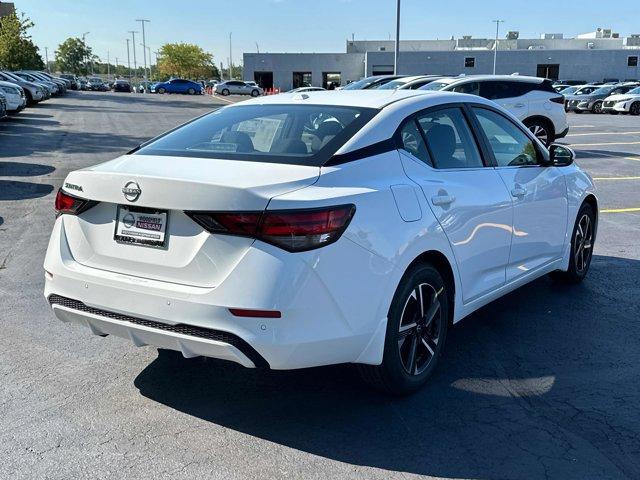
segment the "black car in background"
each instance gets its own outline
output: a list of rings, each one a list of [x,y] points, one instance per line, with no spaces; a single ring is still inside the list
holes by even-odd
[[[78,90],[79,88],[78,80],[76,76],[72,74],[61,74],[60,77],[61,78],[70,82],[69,87],[70,89],[74,90]]]
[[[117,80],[113,83],[112,90],[115,92],[124,92],[131,93],[132,91],[132,87],[130,83],[128,81],[124,80]]]

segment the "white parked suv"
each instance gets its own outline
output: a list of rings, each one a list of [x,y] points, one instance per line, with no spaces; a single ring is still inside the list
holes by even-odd
[[[27,102],[24,90],[17,84],[5,81],[0,81],[0,88],[3,92],[5,96],[7,105],[6,104],[7,113],[16,113],[25,108]]]
[[[602,111],[613,114],[617,114],[621,113],[626,114],[630,114],[636,116],[640,115],[640,86],[623,94],[618,94],[612,95],[606,98],[603,103]]]
[[[247,82],[235,80],[227,80],[214,85],[212,89],[213,93],[219,94],[226,96],[231,94],[242,95],[248,95],[255,97],[262,95],[264,93],[263,89],[255,84],[255,82]]]
[[[526,76],[479,75],[475,76],[446,78],[424,85],[420,90],[435,90],[450,91],[477,95],[494,101],[509,111],[525,124],[544,144],[549,145],[555,140],[567,135],[569,127],[564,106],[564,97],[556,92],[551,80]]]
[[[573,151],[556,143],[549,151],[512,114],[482,97],[442,92],[344,90],[309,94],[280,94],[227,106],[165,134],[112,161],[69,173],[56,197],[57,216],[45,259],[45,295],[58,319],[86,326],[95,334],[125,337],[138,346],[148,345],[180,351],[185,357],[208,356],[233,361],[247,367],[290,369],[342,363],[358,363],[366,380],[393,393],[409,393],[424,384],[439,361],[450,326],[484,305],[549,272],[569,282],[581,282],[589,268],[597,231],[598,210],[593,181],[573,163]]]

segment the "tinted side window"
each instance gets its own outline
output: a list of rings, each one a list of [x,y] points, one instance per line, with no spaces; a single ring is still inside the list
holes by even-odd
[[[475,95],[479,95],[479,82],[468,82],[456,86],[452,88],[451,87],[451,91],[459,93],[463,93]]]
[[[462,112],[459,108],[447,108],[418,116],[418,122],[425,136],[429,153],[435,168],[443,169],[462,168],[482,167],[483,163],[470,129]]]
[[[507,98],[517,96],[519,95],[515,94],[514,90],[511,85],[511,82],[486,81],[480,83],[480,96],[492,100]]]
[[[504,167],[509,166],[538,165],[538,156],[536,148],[532,140],[510,120],[490,110],[474,107],[473,109],[479,122],[481,128],[488,139],[498,166]]]
[[[409,120],[403,127],[400,132],[400,140],[401,148],[422,161],[430,165],[431,165],[427,148],[424,142],[423,136],[414,120]]]

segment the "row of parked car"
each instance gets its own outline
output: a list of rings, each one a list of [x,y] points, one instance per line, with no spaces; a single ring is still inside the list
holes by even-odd
[[[24,70],[20,71],[0,71],[0,119],[11,114],[16,114],[22,110],[28,105],[37,103],[48,99],[52,96],[63,94],[71,87],[71,83],[67,80],[63,78],[54,76],[46,72]]]
[[[610,82],[612,83],[602,84],[595,83],[573,86],[567,86],[559,91],[565,98],[565,108],[567,112],[581,113],[586,112],[598,114],[605,113],[616,114],[628,114],[636,116],[640,115],[640,82]]]
[[[565,108],[565,97],[556,91],[551,80],[541,78],[516,75],[498,75],[448,76],[426,75],[415,76],[380,75],[363,78],[336,90],[407,90],[446,91],[473,94],[492,100],[508,110],[528,127],[540,141],[547,145],[567,135],[569,128]],[[291,91],[288,93],[306,93],[324,89],[317,87],[305,86]]]

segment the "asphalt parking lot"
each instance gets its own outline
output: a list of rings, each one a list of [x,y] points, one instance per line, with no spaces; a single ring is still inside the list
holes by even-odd
[[[366,390],[348,366],[285,372],[255,371],[212,359],[185,359],[180,355],[135,347],[125,339],[94,337],[84,328],[63,324],[54,318],[42,295],[44,281],[42,263],[52,225],[54,194],[69,171],[112,159],[146,139],[233,99],[78,92],[46,102],[0,124],[0,478],[181,478],[260,479],[285,477],[310,479],[347,478],[387,479],[427,477],[489,479],[640,479],[640,117],[569,114],[571,133],[563,142],[576,148],[579,163],[596,179],[602,215],[590,277],[579,287],[560,286],[545,277],[480,310],[456,326],[450,334],[444,360],[428,388],[407,399],[389,399]]]

